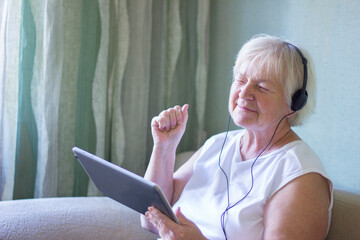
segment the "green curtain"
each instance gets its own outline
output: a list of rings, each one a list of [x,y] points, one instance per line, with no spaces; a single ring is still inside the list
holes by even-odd
[[[72,154],[72,147],[77,146],[141,175],[145,172],[152,146],[150,127],[151,118],[162,110],[178,104],[190,103],[188,127],[178,151],[197,149],[205,139],[204,126],[208,66],[208,33],[210,0],[109,0],[3,0],[0,4],[0,157],[0,200],[46,197],[100,195]]]

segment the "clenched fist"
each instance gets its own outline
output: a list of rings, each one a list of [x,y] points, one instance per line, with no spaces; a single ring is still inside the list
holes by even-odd
[[[151,126],[154,143],[154,147],[169,148],[176,148],[179,143],[182,136],[183,136],[188,118],[188,109],[189,105],[185,104],[184,106],[176,106],[163,111],[157,116],[152,119]]]

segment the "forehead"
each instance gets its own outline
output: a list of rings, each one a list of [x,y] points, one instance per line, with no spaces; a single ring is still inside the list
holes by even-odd
[[[273,71],[269,68],[265,67],[264,65],[258,64],[254,64],[249,61],[243,61],[239,66],[235,74],[235,78],[244,77],[248,78],[252,78],[253,80],[262,81],[279,82],[277,77],[276,76],[275,71]]]
[[[253,49],[249,47],[242,48],[238,54],[234,68],[234,76],[240,72],[249,76],[256,76],[264,78],[275,78],[281,82],[283,78],[283,74],[285,69],[283,59],[279,51],[275,51],[274,49],[265,48],[262,44],[260,49],[257,48]]]

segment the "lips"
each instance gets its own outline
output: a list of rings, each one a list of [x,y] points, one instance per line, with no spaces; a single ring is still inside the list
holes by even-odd
[[[239,108],[245,111],[253,112],[257,112],[256,111],[251,109],[247,107],[242,106],[238,106]]]
[[[245,104],[237,103],[236,106],[237,107],[242,110],[244,111],[253,112],[257,112],[254,108],[249,106]]]

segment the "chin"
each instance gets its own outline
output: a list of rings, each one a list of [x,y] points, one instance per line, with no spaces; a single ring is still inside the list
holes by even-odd
[[[249,119],[246,119],[242,117],[237,115],[238,116],[233,116],[231,113],[231,117],[232,119],[234,124],[239,127],[246,128],[246,127],[249,123],[250,122]]]

